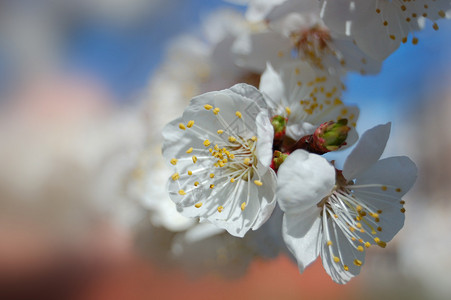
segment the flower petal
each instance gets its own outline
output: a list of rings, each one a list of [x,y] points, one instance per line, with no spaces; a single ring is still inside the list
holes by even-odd
[[[357,175],[367,169],[372,165],[378,161],[384,150],[390,133],[391,122],[386,124],[376,126],[364,133],[355,147],[344,163],[343,172],[344,177],[349,180],[356,178]]]
[[[315,207],[325,197],[331,192],[335,184],[335,169],[327,160],[320,156],[303,150],[297,150],[290,154],[278,170],[278,180],[277,195],[279,199],[279,204],[282,210],[286,213],[295,213],[299,211],[303,211],[306,207]]]
[[[301,272],[318,257],[320,250],[318,246],[318,242],[321,238],[322,234],[321,229],[321,220],[319,217],[320,208],[316,207],[310,207],[301,212],[291,213],[285,213],[283,220],[282,231],[283,237],[286,244],[291,253],[293,254],[297,261],[299,270]]]

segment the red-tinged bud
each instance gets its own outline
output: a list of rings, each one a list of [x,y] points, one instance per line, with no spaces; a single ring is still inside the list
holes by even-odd
[[[287,118],[284,117],[279,115],[277,115],[272,118],[271,122],[273,126],[274,130],[274,144],[276,145],[280,144],[283,140],[285,136],[286,130]]]
[[[320,149],[326,153],[327,152],[338,150],[340,148],[344,145],[346,145],[346,141],[350,127],[347,126],[347,119],[341,119],[336,122],[331,121],[324,123],[318,127],[315,131],[313,135],[313,141],[316,145]]]
[[[312,135],[305,136],[298,141],[291,150],[292,151],[299,149],[303,149],[313,153],[320,154],[320,155],[328,152],[337,150],[346,145],[346,141],[350,127],[347,126],[347,119],[341,119],[336,122],[331,121],[321,124],[315,131]]]

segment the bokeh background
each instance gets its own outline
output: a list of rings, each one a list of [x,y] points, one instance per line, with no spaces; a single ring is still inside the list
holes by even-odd
[[[152,225],[144,208],[127,192],[128,178],[141,176],[134,163],[142,159],[141,150],[149,147],[147,139],[160,134],[158,124],[170,121],[158,109],[184,109],[171,106],[171,97],[192,97],[199,90],[187,76],[195,74],[202,79],[202,70],[187,72],[182,38],[174,45],[176,37],[191,35],[204,39],[203,23],[219,8],[228,7],[243,13],[245,8],[214,0],[2,0],[0,7],[0,299],[186,299],[358,299],[449,299],[451,292],[450,259],[451,237],[451,208],[450,204],[451,152],[451,22],[442,21],[437,32],[428,27],[417,35],[421,41],[417,46],[405,44],[386,60],[380,73],[372,76],[348,75],[344,101],[360,105],[361,113],[357,129],[361,132],[379,123],[392,122],[392,135],[385,155],[409,155],[419,166],[419,177],[414,189],[406,195],[406,226],[385,250],[371,249],[361,275],[345,286],[333,283],[318,261],[301,276],[292,260],[285,255],[269,260],[251,257],[244,262],[234,262],[235,272],[225,274],[216,270],[194,274],[173,263],[166,263],[169,239],[167,233]],[[341,152],[336,158],[340,164]]]

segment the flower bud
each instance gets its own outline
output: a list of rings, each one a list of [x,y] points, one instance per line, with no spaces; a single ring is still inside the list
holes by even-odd
[[[276,150],[274,153],[273,158],[271,165],[271,168],[277,171],[280,166],[288,156],[288,153],[283,153],[280,151]]]
[[[351,127],[347,126],[347,119],[341,119],[336,122],[331,121],[321,124],[315,131],[313,135],[313,141],[316,147],[324,153],[337,150],[344,145],[346,145],[346,140]]]

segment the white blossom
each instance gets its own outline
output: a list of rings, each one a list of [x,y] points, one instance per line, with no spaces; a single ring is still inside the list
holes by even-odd
[[[250,229],[256,230],[268,219],[275,205],[275,189],[276,181],[274,172],[270,167],[272,156],[273,128],[270,122],[263,97],[257,89],[245,84],[238,84],[229,89],[205,94],[193,98],[181,117],[168,124],[163,131],[164,142],[163,154],[175,171],[168,182],[170,196],[184,216],[199,217],[201,222],[208,221],[226,230],[233,235],[242,237]]]
[[[409,158],[401,156],[379,160],[389,136],[390,124],[376,126],[365,133],[344,164],[343,171],[337,170],[322,157],[298,149],[287,158],[278,171],[278,194],[280,206],[284,212],[283,235],[288,247],[296,258],[301,272],[320,255],[325,269],[335,282],[344,284],[358,274],[363,263],[366,249],[372,245],[377,245],[383,248],[403,226],[405,210],[401,198],[412,186],[416,178],[416,166]]]
[[[286,134],[293,139],[297,141],[304,136],[313,134],[316,128],[324,122],[333,121],[337,121],[340,119],[348,119],[351,130],[348,135],[347,144],[352,146],[357,140],[358,136],[355,130],[356,122],[359,115],[359,109],[355,106],[348,106],[344,105],[341,99],[341,93],[344,87],[341,81],[340,77],[331,75],[327,73],[313,68],[309,64],[300,61],[290,64],[286,64],[276,72],[269,63],[261,78],[260,86],[260,90],[268,97],[267,101],[270,111],[271,116],[284,116],[287,120],[287,125]]]
[[[451,0],[427,0],[405,1],[371,0],[321,0],[321,15],[324,21],[331,29],[340,34],[351,37],[362,50],[370,56],[379,60],[383,60],[398,48],[401,43],[406,43],[410,34],[421,29],[426,18],[433,21],[447,17],[447,12],[451,10]],[[414,36],[412,40],[413,45],[418,43],[418,38]],[[436,30],[440,29],[438,24],[434,22],[432,27]]]

